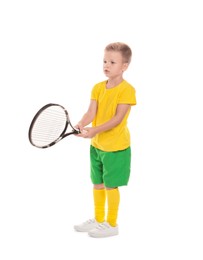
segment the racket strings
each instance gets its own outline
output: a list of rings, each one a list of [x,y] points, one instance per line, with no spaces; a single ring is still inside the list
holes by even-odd
[[[50,144],[58,139],[65,130],[67,126],[68,116],[62,108],[57,106],[55,107],[49,107],[42,111],[36,119],[32,129],[31,137],[34,144],[38,146],[45,146]]]

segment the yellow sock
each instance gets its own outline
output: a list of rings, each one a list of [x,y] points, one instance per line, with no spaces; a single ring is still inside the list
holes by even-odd
[[[118,188],[115,189],[107,190],[106,189],[107,194],[108,208],[107,221],[111,226],[115,226],[117,225],[117,221],[118,211],[120,200],[120,194]]]
[[[105,207],[106,197],[106,193],[105,189],[93,189],[94,203],[95,217],[96,221],[100,222],[104,222],[105,218]]]

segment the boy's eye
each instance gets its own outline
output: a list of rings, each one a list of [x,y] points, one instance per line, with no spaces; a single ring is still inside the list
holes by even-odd
[[[117,62],[111,61],[110,62],[111,64],[115,64]],[[102,62],[105,64],[108,62],[105,60]]]

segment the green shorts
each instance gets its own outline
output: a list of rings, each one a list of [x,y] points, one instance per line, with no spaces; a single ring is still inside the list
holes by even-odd
[[[105,152],[96,148],[92,146],[90,146],[90,151],[91,173],[91,179],[93,184],[100,184],[104,183],[105,187],[110,187],[110,188],[127,185],[129,180],[130,175],[131,161],[131,149],[129,146],[127,149],[119,151],[111,152]]]

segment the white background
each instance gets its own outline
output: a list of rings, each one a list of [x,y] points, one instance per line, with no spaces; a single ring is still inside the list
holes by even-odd
[[[33,1],[16,1],[2,0],[0,4],[0,77],[1,98],[0,107],[1,159],[0,170],[0,259],[45,260],[123,258],[127,259],[146,260],[154,259],[158,260],[203,259],[202,247],[203,243],[202,205],[203,193],[203,149],[202,102],[203,42],[202,27],[203,21],[201,1],[160,0],[124,1],[117,0],[99,1],[88,0],[68,1],[37,0]],[[89,141],[70,136],[51,148],[41,150],[31,146],[28,140],[28,130],[32,117],[39,108],[49,102],[55,102],[63,105],[68,109],[73,125],[77,122],[86,110],[89,103],[90,92],[94,84],[104,79],[102,68],[103,48],[112,41],[123,41],[130,45],[133,51],[133,60],[124,77],[137,89],[137,106],[133,107],[129,120],[132,139],[132,171],[129,185],[120,189],[121,199],[119,218],[120,236],[104,239],[93,239],[84,234],[79,234],[73,231],[73,225],[92,217],[93,213],[92,188],[89,177]]]

